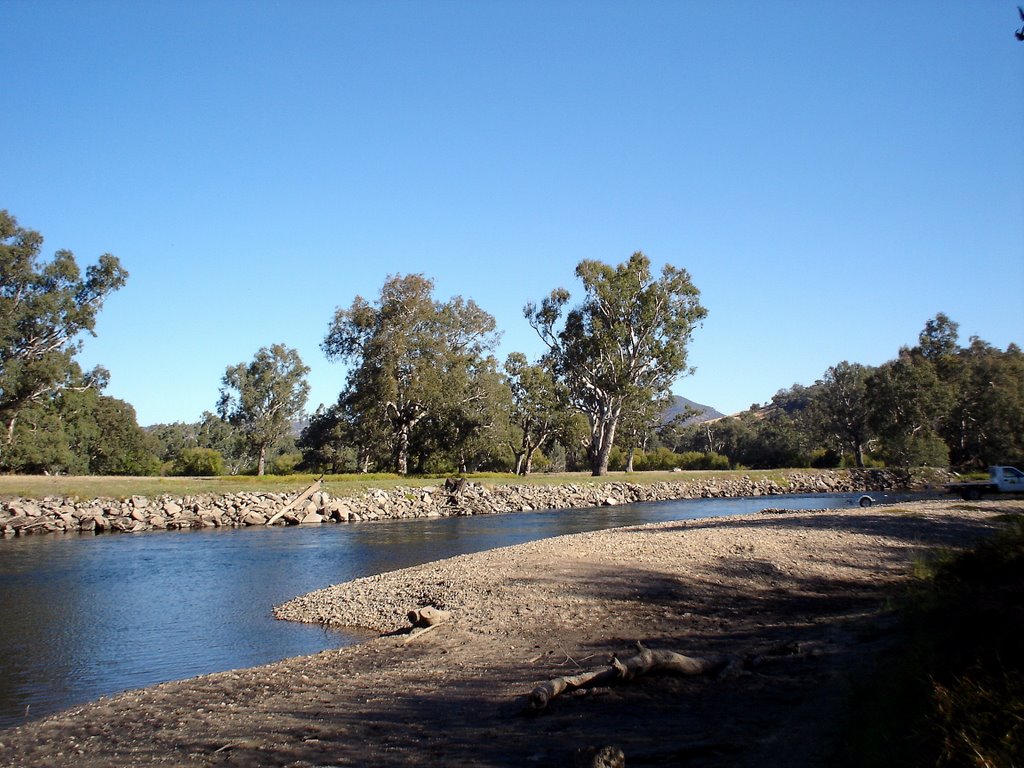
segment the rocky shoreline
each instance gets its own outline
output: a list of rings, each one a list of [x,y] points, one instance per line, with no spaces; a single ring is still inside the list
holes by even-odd
[[[295,494],[259,492],[214,495],[170,496],[80,500],[56,497],[0,500],[0,536],[7,537],[60,532],[123,533],[158,530],[256,526],[272,523],[286,525],[489,514],[548,509],[582,508],[640,502],[701,498],[721,498],[805,493],[882,492],[922,487],[942,481],[936,477],[910,477],[906,472],[870,469],[823,471],[781,471],[776,478],[743,476],[733,478],[697,477],[644,484],[631,482],[573,483],[554,485],[491,485],[479,482],[448,482],[443,485],[370,490],[356,496],[335,496],[319,490],[275,519],[280,511],[295,501]]]

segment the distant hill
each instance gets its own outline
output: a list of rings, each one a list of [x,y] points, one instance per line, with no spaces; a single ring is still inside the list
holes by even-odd
[[[673,395],[671,404],[663,413],[663,422],[667,422],[685,412],[688,407],[698,412],[698,415],[688,419],[683,423],[689,425],[720,418],[725,415],[712,407],[698,403],[678,395]]]

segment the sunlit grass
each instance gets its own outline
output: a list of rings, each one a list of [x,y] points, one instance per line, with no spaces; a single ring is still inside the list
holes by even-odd
[[[292,493],[306,488],[320,476],[310,474],[294,474],[277,476],[225,476],[204,478],[184,477],[44,476],[0,475],[0,498],[40,498],[51,496],[74,498],[125,498],[133,496],[224,494],[248,491]],[[598,479],[587,473],[537,473],[524,478],[512,474],[484,473],[467,475],[467,479],[490,486],[520,484],[542,486],[568,484],[595,485],[626,482],[647,485],[658,482],[719,481],[749,477],[754,480],[770,480],[782,485],[787,485],[787,473],[777,470],[701,470],[678,472],[660,471],[625,473],[616,471]],[[401,477],[397,474],[364,474],[328,475],[323,478],[323,489],[335,496],[355,495],[371,489],[436,486],[444,482],[446,475]],[[818,470],[797,470],[806,476]]]

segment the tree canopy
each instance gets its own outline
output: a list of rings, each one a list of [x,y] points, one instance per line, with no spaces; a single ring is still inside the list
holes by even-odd
[[[405,475],[409,470],[410,452],[416,429],[427,419],[446,419],[451,427],[454,418],[470,418],[469,411],[478,406],[486,388],[484,380],[494,366],[488,355],[498,341],[494,318],[473,302],[456,297],[442,303],[433,298],[434,281],[419,274],[387,278],[374,305],[358,295],[349,308],[338,308],[321,347],[329,359],[347,362],[351,367],[339,403],[348,413],[351,434],[364,443],[358,435],[383,437],[391,451],[393,471]]]
[[[583,284],[586,296],[580,305],[568,311],[560,328],[563,312],[570,299],[569,291],[558,287],[538,306],[531,302],[524,309],[525,316],[547,346],[551,366],[567,388],[573,407],[587,416],[590,426],[589,458],[593,475],[607,474],[608,460],[625,404],[666,392],[677,378],[687,372],[687,343],[707,312],[699,303],[699,293],[686,271],[666,264],[660,277],[652,278],[649,259],[638,251],[617,268],[589,259],[577,265],[576,274]]]
[[[297,351],[280,344],[260,349],[250,363],[241,363],[228,367],[224,375],[218,408],[218,412],[223,419],[239,429],[251,455],[257,460],[257,475],[265,474],[267,452],[271,445],[288,433],[293,419],[303,411],[310,387],[305,379],[310,369],[304,365]]]
[[[513,351],[500,367],[492,354],[499,338],[494,318],[469,299],[436,300],[433,281],[421,274],[389,276],[372,302],[357,295],[349,306],[336,309],[321,347],[329,359],[349,366],[335,404],[304,415],[309,370],[295,351],[280,343],[260,350],[251,362],[226,367],[216,411],[195,424],[166,424],[140,430],[132,405],[102,394],[110,374],[101,367],[85,372],[75,360],[107,297],[125,285],[127,274],[116,257],[105,253],[83,271],[70,251],[58,250],[48,262],[41,256],[43,236],[22,226],[5,210],[0,215],[0,472],[146,474],[159,471],[185,473],[293,472],[301,458],[305,469],[325,471],[465,472],[483,469],[528,473],[537,465],[606,474],[611,459],[616,468],[690,467],[871,466],[951,465],[963,469],[1024,462],[1024,354],[1015,343],[1001,350],[974,336],[961,346],[958,324],[943,312],[926,321],[915,346],[901,348],[895,358],[875,367],[843,361],[829,367],[817,383],[781,390],[766,405],[706,423],[666,422],[666,399],[675,380],[688,373],[687,346],[707,313],[687,271],[668,265],[654,276],[649,259],[640,251],[618,266],[585,259],[574,270],[584,294],[576,305],[563,287],[524,307],[524,315],[547,348],[536,363]],[[298,443],[294,434],[300,420],[306,424]]]
[[[37,420],[60,392],[69,388],[100,389],[106,384],[107,374],[102,368],[83,374],[74,359],[82,347],[82,334],[93,334],[97,315],[108,295],[124,285],[128,275],[116,257],[105,253],[82,273],[71,250],[58,250],[51,261],[41,260],[43,238],[38,232],[20,227],[13,216],[3,209],[0,213],[0,414],[7,433],[0,442],[0,467],[17,468],[19,463],[13,459],[18,432],[16,428],[19,415],[32,406]]]

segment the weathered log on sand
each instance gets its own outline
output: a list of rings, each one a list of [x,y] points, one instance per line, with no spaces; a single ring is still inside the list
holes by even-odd
[[[665,672],[689,676],[725,673],[739,668],[739,660],[734,657],[725,656],[693,657],[666,650],[650,650],[637,642],[637,654],[622,661],[615,655],[608,666],[571,676],[559,677],[536,686],[529,696],[528,709],[535,712],[541,711],[555,698],[564,693],[587,687],[594,687],[627,681],[652,672]]]
[[[408,614],[408,621],[415,627],[427,627],[436,625],[445,622],[450,616],[450,612],[439,609],[432,606],[427,606],[412,610]]]

